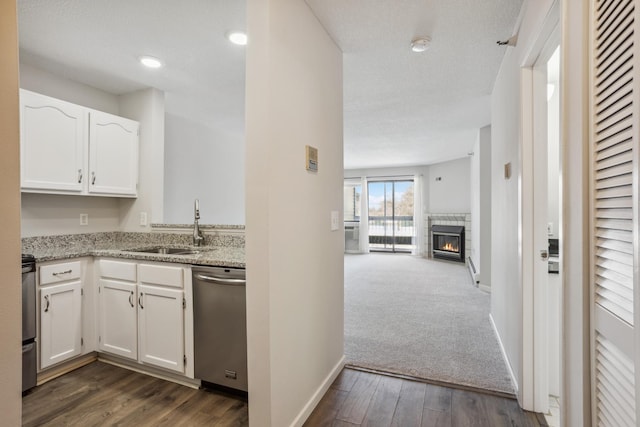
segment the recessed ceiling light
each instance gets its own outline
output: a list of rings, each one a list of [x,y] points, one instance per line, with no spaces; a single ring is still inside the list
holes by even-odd
[[[241,31],[231,31],[227,33],[227,37],[232,43],[243,46],[247,44],[248,39],[247,39],[247,34]]]
[[[414,52],[423,52],[429,49],[431,42],[431,41],[430,37],[415,37],[411,42],[411,50]]]
[[[141,56],[139,59],[141,64],[142,64],[147,67],[152,68],[159,68],[163,66],[163,63],[157,58],[149,56]]]

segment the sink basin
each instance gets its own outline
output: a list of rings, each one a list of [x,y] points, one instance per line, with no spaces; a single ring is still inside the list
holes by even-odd
[[[125,252],[148,253],[156,254],[160,254],[167,255],[165,254],[176,255],[194,255],[200,253],[200,251],[187,248],[165,247],[156,247],[152,248],[146,248],[130,249],[124,250]]]

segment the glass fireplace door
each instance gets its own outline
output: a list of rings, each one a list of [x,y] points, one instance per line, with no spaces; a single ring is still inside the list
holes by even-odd
[[[371,251],[410,252],[414,249],[415,233],[413,216],[414,212],[414,185],[413,180],[396,180],[392,181],[368,181],[368,211],[369,243]]]

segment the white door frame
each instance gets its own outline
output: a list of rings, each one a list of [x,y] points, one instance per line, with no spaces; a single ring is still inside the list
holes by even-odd
[[[556,0],[547,15],[539,33],[521,65],[520,89],[521,93],[521,178],[519,192],[519,222],[521,259],[520,263],[520,277],[522,285],[522,382],[518,391],[518,398],[523,409],[546,413],[549,405],[548,362],[547,310],[548,292],[546,281],[536,284],[535,278],[541,276],[545,263],[540,256],[540,250],[547,250],[547,245],[542,243],[540,237],[546,228],[547,213],[545,208],[542,220],[537,208],[537,199],[547,195],[546,180],[546,138],[546,72],[540,73],[539,65],[547,62],[560,42],[560,33],[559,29],[560,13],[559,2]],[[538,184],[540,174],[544,174],[543,186]],[[544,168],[537,167],[542,161]]]

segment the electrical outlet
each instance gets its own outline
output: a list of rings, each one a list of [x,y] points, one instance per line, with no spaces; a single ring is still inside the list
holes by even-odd
[[[80,216],[80,224],[81,226],[85,226],[88,225],[88,214],[84,213],[81,213]]]
[[[142,226],[147,226],[147,213],[145,212],[140,212],[139,225]]]

